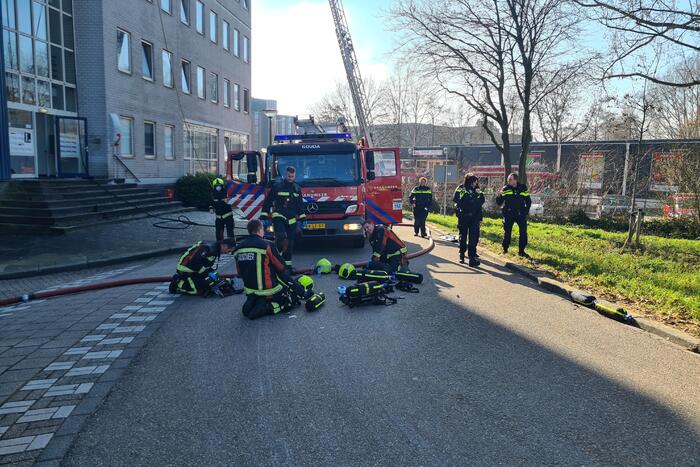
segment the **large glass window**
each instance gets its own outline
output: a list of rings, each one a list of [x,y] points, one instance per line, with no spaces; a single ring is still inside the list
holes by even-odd
[[[233,51],[234,55],[238,57],[240,55],[240,51],[239,40],[240,34],[238,30],[234,28],[233,33]]]
[[[218,15],[214,11],[210,11],[209,18],[210,16],[210,27],[209,25],[210,40],[215,43],[217,43],[218,37]]]
[[[243,92],[243,109],[245,113],[248,113],[250,109],[250,92],[248,89],[244,89]]]
[[[6,73],[5,77],[6,81],[6,92],[7,100],[13,102],[20,102],[20,79],[18,74],[12,73]]]
[[[46,81],[37,80],[37,104],[41,107],[47,108],[51,107],[51,90],[50,83]]]
[[[188,25],[190,24],[190,0],[179,0],[180,8],[180,21],[185,24]]]
[[[230,27],[229,23],[224,20],[222,22],[222,44],[224,49],[228,51],[230,50]]]
[[[65,56],[64,60],[65,68],[65,81],[72,84],[76,84],[75,64],[74,53],[67,50],[65,50],[64,56]]]
[[[38,39],[47,40],[47,28],[46,7],[44,4],[34,1],[33,4],[33,16],[34,34]]]
[[[131,73],[130,50],[130,34],[122,30],[118,29],[117,32],[117,46],[118,68],[121,72]]]
[[[153,64],[153,45],[145,41],[142,41],[141,46],[142,70],[142,74],[143,78],[150,81],[154,81]]]
[[[147,158],[155,158],[156,154],[156,123],[149,121],[144,121],[144,156]]]
[[[23,73],[34,74],[34,67],[33,44],[31,37],[20,35],[19,38],[19,55],[20,69]]]
[[[53,80],[63,81],[63,56],[61,47],[51,45],[51,76]]]
[[[120,116],[120,132],[121,136],[120,143],[120,155],[127,157],[133,157],[134,153],[133,148],[133,118]]]
[[[196,31],[204,36],[204,5],[201,1],[197,0],[195,9],[196,9],[195,13]]]
[[[185,159],[189,161],[189,173],[205,172],[212,173],[218,173],[218,130],[211,128],[192,125],[185,125],[184,132]]]
[[[240,88],[239,84],[235,83],[233,86],[233,88],[234,110],[239,111],[240,111]]]
[[[164,158],[167,160],[172,160],[175,158],[174,153],[174,137],[175,127],[171,125],[164,125],[164,146],[163,150],[164,154]]]
[[[69,112],[77,112],[77,103],[76,90],[75,88],[66,86],[65,88],[65,110]]]
[[[160,5],[161,9],[169,14],[171,14],[171,10],[172,6],[171,4],[171,0],[160,0]]]
[[[40,41],[35,41],[35,50],[36,70],[36,74],[45,77],[49,77],[49,59],[48,44],[44,42]]]
[[[359,162],[357,153],[348,153],[344,154],[330,154],[296,155],[287,154],[275,155],[274,159],[273,176],[276,180],[281,180],[283,174],[286,167],[295,167],[297,171],[297,182],[303,187],[326,186],[350,186],[359,184]]]
[[[196,70],[197,86],[197,96],[201,99],[206,99],[206,77],[204,68],[198,66]]]
[[[9,70],[19,70],[19,64],[17,46],[17,34],[9,31],[3,30],[4,59],[5,63],[5,68]]]
[[[230,97],[230,82],[228,79],[224,79],[223,84],[223,102],[225,107],[230,108],[231,104]]]
[[[162,49],[162,66],[163,82],[164,86],[172,88],[174,85],[173,81],[172,60],[172,53]]]
[[[61,15],[60,11],[50,8],[49,11],[50,38],[51,43],[55,44],[62,45],[62,22]]]
[[[31,4],[30,0],[17,0],[17,14],[18,28],[20,32],[30,35],[32,34],[32,25]]]
[[[74,49],[74,40],[73,21],[72,17],[63,14],[63,46],[70,49]]]
[[[52,98],[52,108],[59,110],[65,110],[64,101],[63,86],[55,84],[52,84],[51,90]]]
[[[182,60],[181,65],[181,83],[182,91],[187,94],[191,94],[191,67],[190,62],[186,61],[187,60]]]
[[[32,78],[23,76],[21,80],[22,88],[22,103],[30,105],[36,105],[36,91],[35,80]]]
[[[0,0],[0,4],[2,9],[2,13],[3,19],[2,25],[7,28],[16,29],[16,24],[15,5],[14,0]]]
[[[211,102],[216,103],[218,103],[218,75],[214,73],[210,73],[210,90],[209,88],[210,98]]]
[[[248,37],[244,35],[243,40],[243,61],[247,64],[250,60],[250,41]]]

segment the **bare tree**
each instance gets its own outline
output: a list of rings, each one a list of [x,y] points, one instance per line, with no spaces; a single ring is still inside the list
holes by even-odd
[[[585,105],[583,101],[583,93],[590,90],[585,87],[580,79],[571,79],[542,99],[535,110],[539,126],[540,133],[544,141],[559,143],[574,140],[585,134],[593,122],[591,111],[598,111],[594,107],[601,104],[598,102],[594,102],[588,106],[587,110],[582,111]]]
[[[653,126],[654,133],[660,138],[683,139],[700,138],[700,86],[686,87],[673,87],[657,85],[654,90],[659,107]],[[693,73],[700,74],[700,55],[693,60],[684,60],[676,66],[674,72],[666,78],[681,81],[691,79]]]
[[[700,52],[700,4],[695,0],[691,0],[686,3],[669,0],[574,0],[577,4],[586,8],[591,16],[611,32],[610,41],[612,57],[603,69],[603,78],[623,78],[638,77],[662,85],[680,87],[696,86],[700,84],[700,74],[697,69],[683,77],[663,77],[658,75],[658,70],[650,70],[639,66],[638,57],[650,54],[658,55],[660,50],[665,49],[665,56],[680,57],[693,56]]]

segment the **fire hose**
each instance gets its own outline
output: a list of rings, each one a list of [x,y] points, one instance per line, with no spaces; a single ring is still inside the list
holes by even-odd
[[[0,307],[35,300],[45,299],[79,293],[141,284],[169,282],[173,276],[155,276],[153,277],[147,277],[117,280],[87,285],[65,288],[56,290],[35,292],[5,299],[0,299]],[[407,255],[408,259],[412,259],[429,253],[434,249],[435,244],[431,236],[428,246],[420,250]],[[367,266],[367,261],[352,263],[356,267],[362,267]],[[296,271],[301,274],[309,274],[314,273],[312,269]],[[221,277],[226,278],[233,278],[235,274],[222,274]],[[401,223],[395,226],[412,227],[413,224]]]

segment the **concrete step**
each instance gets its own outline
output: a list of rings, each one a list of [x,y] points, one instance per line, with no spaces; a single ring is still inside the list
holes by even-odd
[[[8,193],[3,196],[4,200],[33,201],[70,200],[73,199],[85,199],[107,195],[111,193],[115,195],[142,193],[148,193],[150,190],[146,188],[131,187],[117,190],[105,190],[94,187],[94,190],[84,191],[47,192],[27,193]]]
[[[146,190],[145,192],[139,191],[135,193],[128,192],[115,194],[111,193],[105,193],[100,196],[93,196],[87,199],[82,198],[72,199],[59,199],[51,198],[34,201],[25,198],[19,199],[0,199],[0,208],[46,209],[51,209],[75,206],[80,206],[87,203],[100,204],[120,200],[131,202],[137,202],[140,200],[156,197],[161,197],[160,193],[158,193]]]
[[[89,214],[107,212],[122,208],[166,203],[173,202],[170,199],[156,195],[147,195],[135,201],[125,201],[120,199],[110,198],[103,200],[95,201],[91,199],[83,202],[77,205],[60,207],[52,205],[50,207],[38,208],[14,207],[0,207],[0,215],[12,215],[20,217],[55,217],[76,214]]]

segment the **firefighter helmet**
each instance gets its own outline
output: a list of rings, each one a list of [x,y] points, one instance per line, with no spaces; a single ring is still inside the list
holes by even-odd
[[[303,275],[298,278],[297,277],[297,282],[303,287],[306,292],[313,291],[314,283],[312,278],[306,275]]]
[[[355,267],[351,264],[350,263],[346,263],[342,265],[341,265],[338,271],[338,274],[340,278],[345,279],[351,279],[352,276],[355,271]]]
[[[328,259],[324,258],[322,258],[317,262],[316,269],[317,272],[323,274],[327,274],[331,272],[333,268],[331,263]]]
[[[221,178],[215,178],[212,182],[212,187],[223,186],[224,186],[224,180]]]

